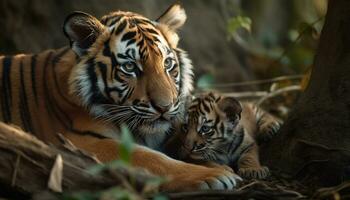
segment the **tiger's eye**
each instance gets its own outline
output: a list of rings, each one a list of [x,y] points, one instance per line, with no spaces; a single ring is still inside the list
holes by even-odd
[[[136,64],[132,62],[128,62],[121,65],[122,70],[123,70],[127,73],[131,73],[135,71],[136,67]]]
[[[164,62],[165,69],[166,68],[171,68],[173,64],[173,60],[169,57],[170,58],[166,58]]]

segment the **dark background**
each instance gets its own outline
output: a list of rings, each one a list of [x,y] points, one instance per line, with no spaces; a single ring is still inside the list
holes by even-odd
[[[197,80],[203,75],[209,74],[211,81],[218,83],[234,82],[264,78],[281,75],[303,73],[311,63],[317,38],[307,38],[298,45],[295,53],[293,48],[290,55],[280,58],[284,49],[289,47],[293,42],[291,34],[299,31],[299,25],[304,22],[311,23],[324,13],[324,0],[293,0],[263,0],[259,1],[251,0],[183,0],[182,3],[188,15],[187,22],[180,31],[180,47],[188,51],[194,63]],[[99,18],[112,11],[121,10],[134,11],[152,19],[156,19],[160,15],[175,1],[171,0],[0,0],[0,54],[37,53],[46,49],[59,48],[69,44],[62,31],[62,25],[66,16],[73,11],[80,10],[91,14]],[[244,44],[228,39],[227,23],[229,19],[238,15],[249,16],[253,21],[251,33],[244,31],[239,32],[241,37],[245,42]]]

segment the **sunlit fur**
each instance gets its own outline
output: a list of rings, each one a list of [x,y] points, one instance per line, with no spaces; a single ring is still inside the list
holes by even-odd
[[[111,162],[121,157],[120,125],[126,124],[140,145],[136,143],[130,156],[130,162],[132,166],[145,169],[149,172],[169,180],[161,185],[161,190],[172,191],[185,191],[203,189],[233,189],[239,179],[233,174],[220,168],[212,168],[200,166],[172,159],[157,150],[165,140],[170,129],[170,122],[175,122],[183,115],[184,100],[192,90],[192,67],[186,53],[177,47],[178,37],[176,31],[186,20],[184,9],[178,4],[174,4],[155,21],[146,18],[134,13],[118,11],[107,15],[100,20],[86,13],[75,12],[67,16],[63,24],[63,30],[70,43],[70,47],[46,51],[33,55],[0,56],[0,117],[4,122],[15,124],[36,136],[44,142],[57,145],[61,143],[56,134],[60,133],[76,147],[96,156],[101,162]]]
[[[158,29],[158,23],[133,13],[127,12],[116,12],[102,18],[102,22],[108,27],[106,29],[89,50],[88,55],[84,57],[72,71],[70,78],[70,92],[81,99],[82,105],[88,107],[92,115],[105,122],[116,124],[126,123],[131,130],[135,133],[136,138],[142,140],[147,143],[156,141],[154,137],[159,138],[170,129],[170,120],[176,120],[182,108],[182,98],[188,95],[192,89],[192,78],[191,63],[185,52],[169,44],[164,36],[162,28]],[[158,120],[160,114],[151,103],[162,103],[170,99],[171,107],[167,112],[163,114],[163,119]],[[137,70],[130,74],[126,73],[120,68],[120,64],[125,63],[130,61],[137,63]],[[166,69],[163,64],[166,58],[172,59],[173,63],[171,67]],[[160,135],[154,136],[150,136],[149,142],[144,136],[148,134],[155,134],[160,132]],[[169,38],[170,30],[165,30],[167,35]],[[93,76],[89,75],[93,70]],[[170,33],[175,36],[175,33]],[[97,81],[90,81],[93,79]]]
[[[0,58],[1,79],[0,83],[1,95],[1,117],[3,121],[18,125],[42,138],[49,138],[45,136],[48,132],[57,133],[74,132],[81,134],[89,134],[101,137],[109,137],[118,138],[118,132],[120,124],[126,124],[135,136],[137,142],[156,148],[165,138],[171,127],[170,121],[175,121],[183,116],[183,100],[192,91],[192,65],[185,51],[177,48],[178,37],[175,30],[184,23],[186,16],[182,8],[175,4],[170,10],[157,20],[151,20],[135,13],[119,11],[111,13],[98,20],[92,16],[82,13],[74,14],[68,17],[64,25],[64,30],[71,43],[71,48],[47,51],[36,55],[26,55],[8,56]],[[130,72],[125,69],[126,62],[136,66]]]
[[[195,98],[192,102],[188,110],[188,117],[187,124],[183,124],[183,129],[180,133],[181,145],[178,156],[182,159],[188,159],[198,161],[212,161],[220,164],[224,164],[236,167],[243,156],[249,152],[252,147],[257,148],[256,144],[258,140],[262,141],[272,136],[276,133],[280,126],[280,122],[270,114],[249,103],[242,104],[232,97],[226,97],[220,94],[208,93]],[[248,158],[253,161],[248,164],[256,164],[256,166],[248,166],[257,168],[261,167],[257,155],[250,155],[257,158]]]

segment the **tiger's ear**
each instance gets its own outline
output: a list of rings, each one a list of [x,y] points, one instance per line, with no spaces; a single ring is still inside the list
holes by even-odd
[[[241,117],[242,107],[240,102],[236,99],[232,97],[224,97],[218,101],[218,106],[221,111],[224,112],[229,120],[230,121],[235,121],[237,116],[240,118]]]
[[[174,31],[181,27],[185,22],[187,17],[185,11],[182,6],[178,3],[175,3],[166,10],[156,21],[161,24],[163,24],[167,26],[172,30]]]
[[[176,30],[182,26],[185,22],[187,17],[185,11],[180,4],[174,4],[166,10],[156,21],[157,23],[156,25],[163,34],[171,46],[172,48],[176,48],[179,40],[179,38],[176,32]]]
[[[98,19],[88,14],[81,12],[74,12],[65,18],[63,29],[64,33],[69,40],[70,40],[71,48],[80,56],[85,54],[88,48],[90,48],[92,44],[96,41],[97,37],[104,31],[105,27],[100,23]]]

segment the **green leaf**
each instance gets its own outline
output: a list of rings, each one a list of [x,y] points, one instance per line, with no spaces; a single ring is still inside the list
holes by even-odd
[[[241,16],[237,16],[232,18],[228,20],[228,32],[231,34],[235,34],[238,29],[241,28],[242,28],[248,31],[249,32],[251,32],[251,28],[252,20],[248,17]]]
[[[97,193],[83,192],[74,192],[72,193],[64,193],[61,199],[64,200],[96,200],[98,199],[98,195]]]
[[[108,169],[126,168],[130,167],[129,166],[129,163],[124,162],[126,161],[120,160],[115,160],[107,163],[101,164],[99,164],[95,165],[87,169],[87,172],[92,175],[96,175],[102,172],[103,170]]]
[[[120,160],[116,160],[109,162],[107,165],[107,167],[110,169],[124,168],[128,168],[129,167],[129,163],[124,162],[126,161]]]
[[[87,169],[87,172],[92,175],[96,175],[100,173],[102,171],[107,167],[105,164],[99,164],[95,165]]]
[[[124,200],[135,199],[136,197],[129,191],[125,189],[118,187],[115,187],[111,188],[102,192],[100,196],[100,199],[107,199]]]
[[[167,200],[169,199],[165,196],[160,194],[158,195],[157,195],[152,199],[155,200]]]
[[[206,74],[202,75],[198,80],[197,83],[197,87],[201,89],[206,89],[210,87],[210,84],[211,86],[214,82],[214,77],[210,74]]]
[[[119,152],[120,160],[124,161],[126,163],[130,163],[131,161],[131,156],[134,146],[134,141],[130,131],[129,130],[126,125],[123,124],[121,127],[121,143],[119,147]]]
[[[160,185],[169,181],[167,178],[163,177],[155,177],[148,179],[144,188],[143,187],[143,192],[144,194],[151,193],[155,191],[155,189],[158,189]]]

